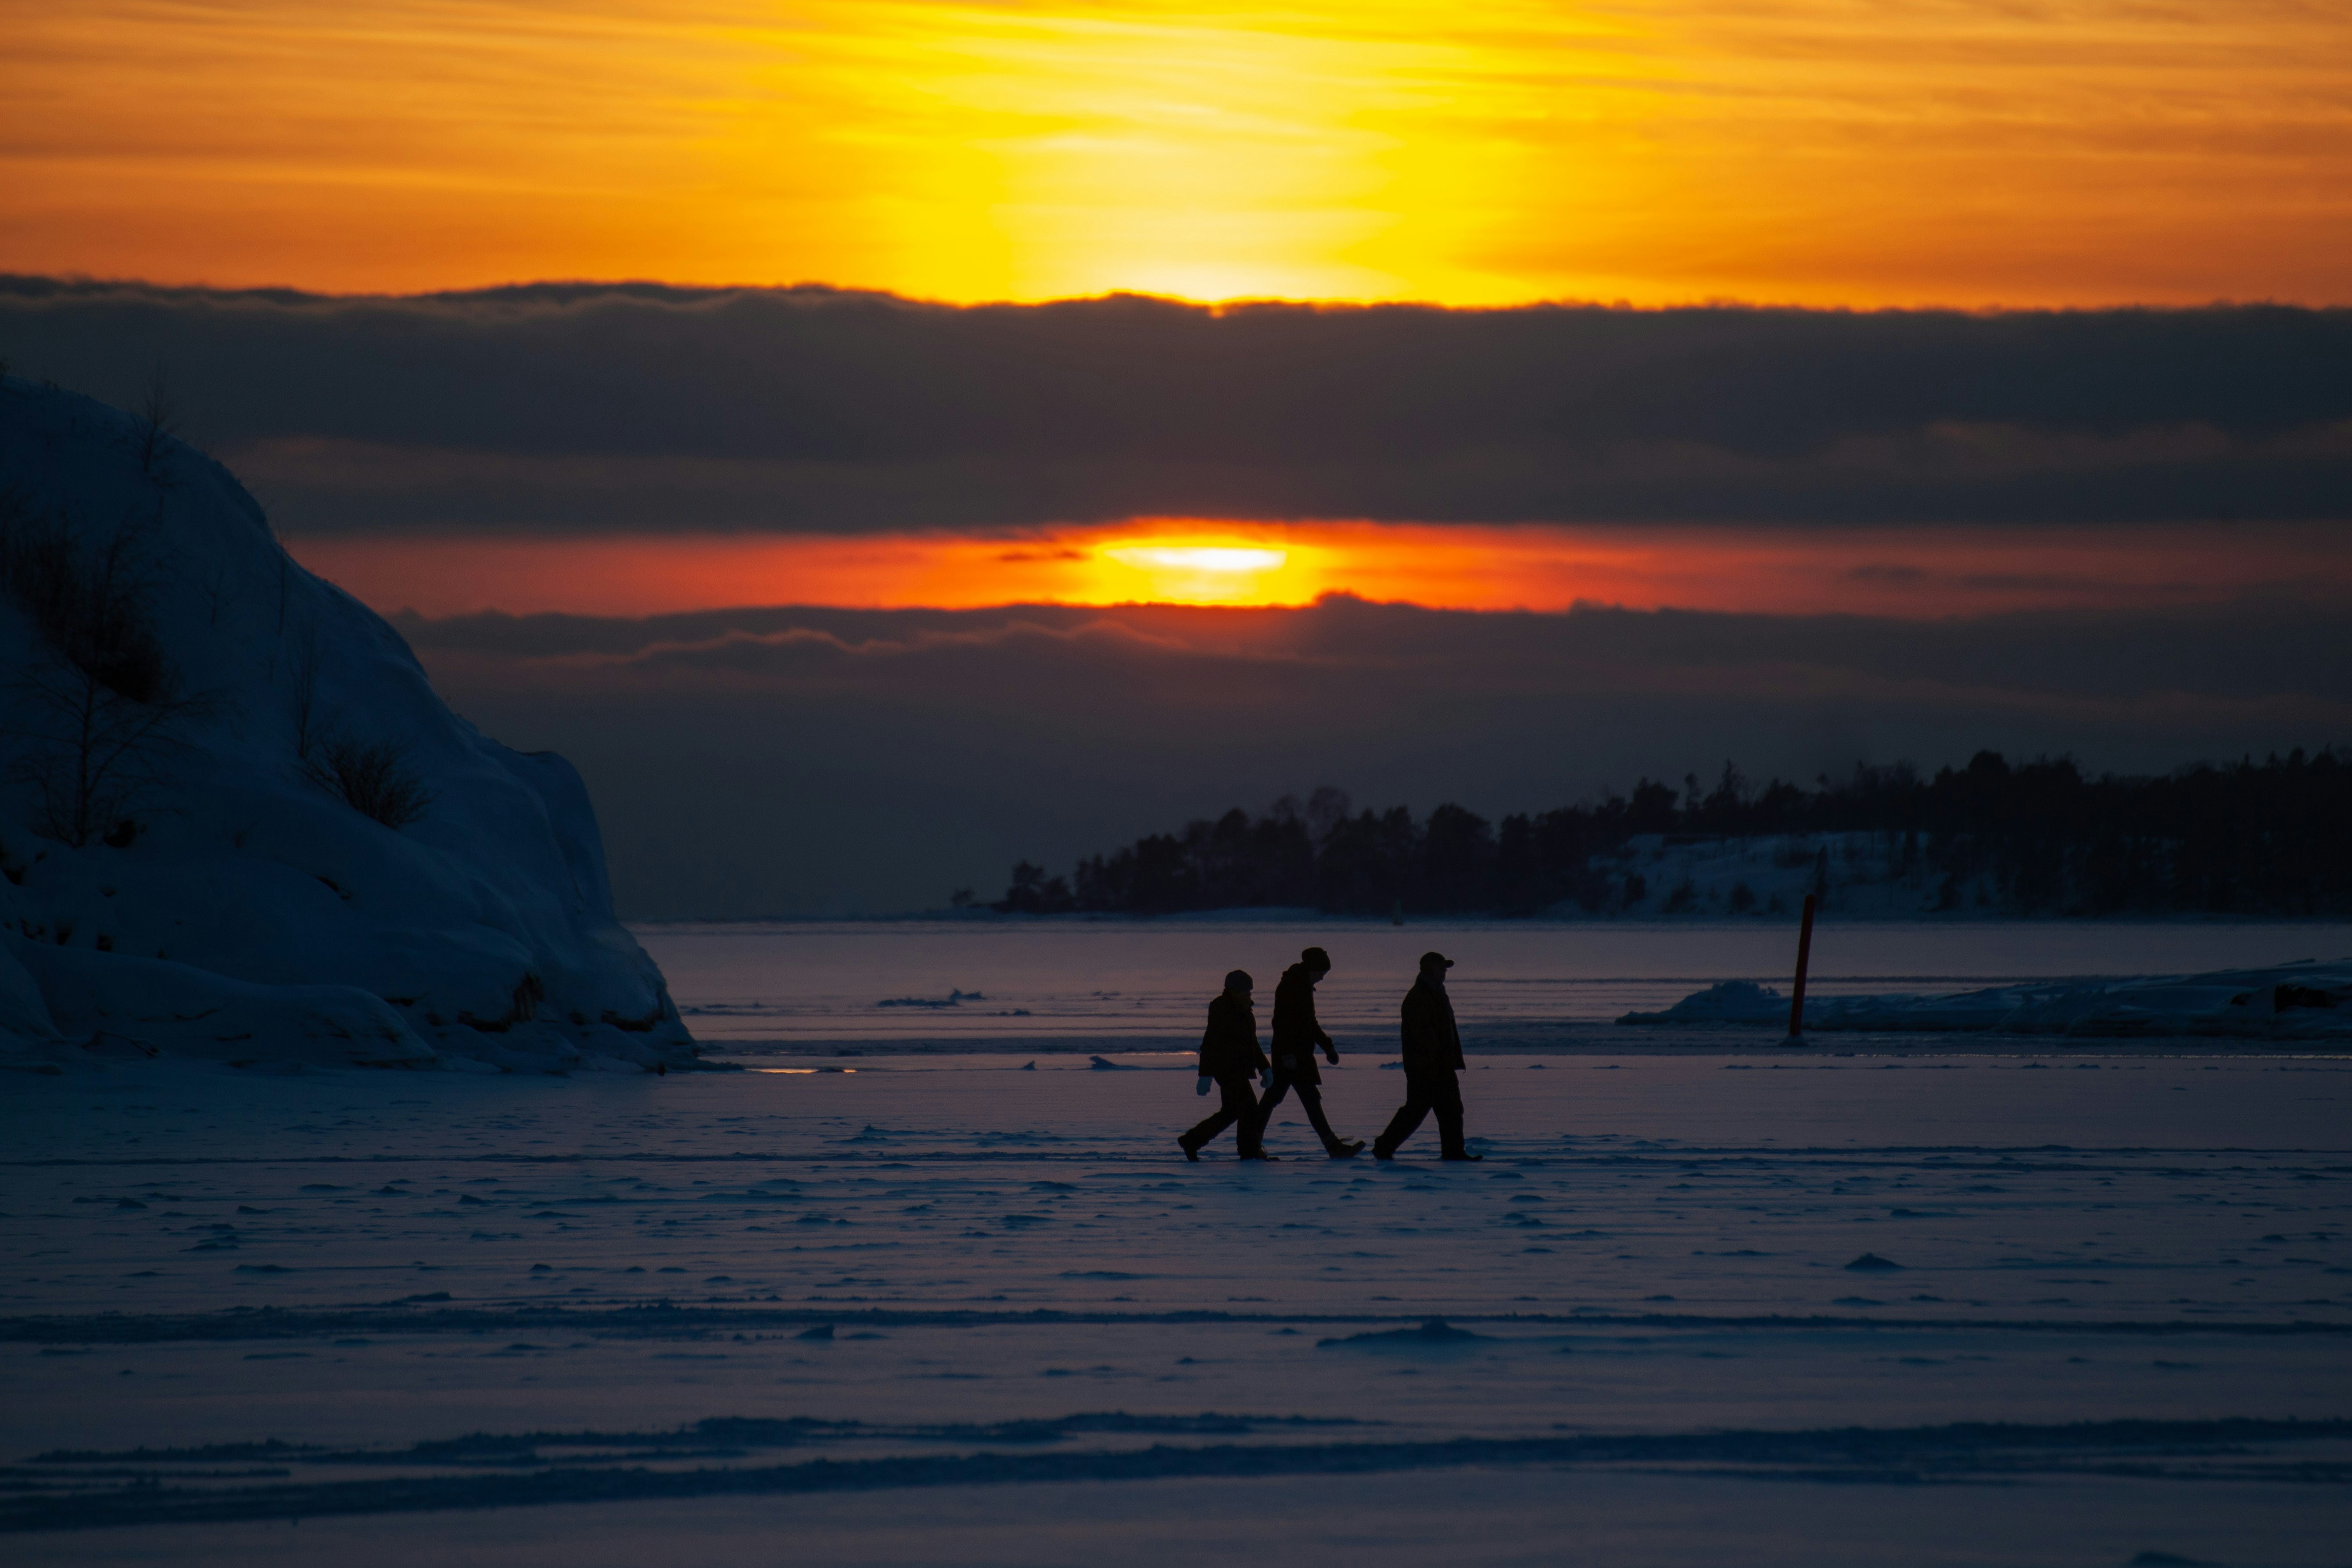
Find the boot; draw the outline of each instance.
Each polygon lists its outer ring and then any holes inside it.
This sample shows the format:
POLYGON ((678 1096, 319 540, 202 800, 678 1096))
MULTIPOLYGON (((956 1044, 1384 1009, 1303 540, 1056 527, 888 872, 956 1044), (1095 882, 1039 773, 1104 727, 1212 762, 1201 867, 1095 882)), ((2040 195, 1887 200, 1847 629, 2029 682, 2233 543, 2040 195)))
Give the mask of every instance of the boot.
POLYGON ((1177 1141, 1181 1149, 1189 1162, 1198 1163, 1199 1159, 1198 1148, 1181 1134, 1177 1141))
POLYGON ((1338 1142, 1327 1150, 1328 1156, 1335 1161, 1352 1158, 1360 1153, 1367 1145, 1362 1140, 1338 1142))

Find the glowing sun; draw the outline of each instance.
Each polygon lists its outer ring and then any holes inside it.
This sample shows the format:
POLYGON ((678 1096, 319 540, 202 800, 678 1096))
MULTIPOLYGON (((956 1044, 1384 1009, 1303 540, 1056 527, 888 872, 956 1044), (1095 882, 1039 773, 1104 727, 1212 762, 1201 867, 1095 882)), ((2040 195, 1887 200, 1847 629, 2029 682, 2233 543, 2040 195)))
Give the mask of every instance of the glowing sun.
POLYGON ((1128 579, 1117 584, 1121 596, 1161 602, 1224 604, 1259 602, 1265 596, 1266 578, 1282 572, 1291 558, 1288 550, 1257 545, 1149 542, 1113 544, 1099 549, 1098 556, 1115 569, 1105 574, 1128 579))

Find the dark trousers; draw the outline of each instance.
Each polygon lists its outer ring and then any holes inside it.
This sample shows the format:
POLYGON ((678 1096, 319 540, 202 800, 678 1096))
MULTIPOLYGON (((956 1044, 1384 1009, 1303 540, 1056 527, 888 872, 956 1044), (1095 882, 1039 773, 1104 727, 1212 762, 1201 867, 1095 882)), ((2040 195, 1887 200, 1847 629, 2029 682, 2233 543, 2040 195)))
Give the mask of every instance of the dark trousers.
POLYGON ((1247 1159, 1260 1152, 1261 1119, 1257 1101, 1247 1076, 1216 1080, 1222 1099, 1219 1110, 1183 1135, 1183 1142, 1195 1150, 1202 1147, 1230 1126, 1235 1126, 1239 1155, 1247 1159))
POLYGON ((1269 1088, 1258 1107, 1260 1136, 1270 1122, 1273 1111, 1287 1092, 1294 1092, 1328 1153, 1346 1145, 1331 1129, 1322 1104, 1318 1083, 1294 1080, 1277 1069, 1269 1088))
POLYGON ((1407 1099, 1375 1142, 1375 1152, 1391 1153, 1418 1130, 1426 1115, 1433 1110, 1437 1121, 1443 1157, 1459 1157, 1466 1152, 1464 1142, 1464 1110, 1455 1070, 1448 1068, 1406 1074, 1407 1099))

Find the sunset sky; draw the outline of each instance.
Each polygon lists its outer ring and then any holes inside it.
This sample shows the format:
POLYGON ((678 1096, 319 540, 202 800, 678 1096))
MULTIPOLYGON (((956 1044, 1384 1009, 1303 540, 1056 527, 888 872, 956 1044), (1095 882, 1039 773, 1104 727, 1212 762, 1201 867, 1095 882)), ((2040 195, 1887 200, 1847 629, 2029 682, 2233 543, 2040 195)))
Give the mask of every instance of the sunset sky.
POLYGON ((1336 783, 1368 803, 1536 811, 1648 774, 1839 772, 1863 758, 1963 763, 1980 745, 2132 769, 2352 740, 2341 626, 2352 568, 2352 7, 2298 0, 1664 0, 1469 5, 688 0, 0 0, 0 360, 122 407, 165 390, 184 434, 232 469, 299 560, 392 616, 453 702, 505 741, 572 755, 596 792, 625 910, 645 915, 902 909, 1205 814, 1336 783))
POLYGON ((1129 289, 1196 298, 1410 299, 1463 305, 1564 298, 1665 303, 1719 298, 1844 306, 2202 302, 2222 298, 2346 303, 2352 242, 2352 10, 2294 0, 2193 5, 2120 0, 1644 0, 1226 6, 1154 0, 980 4, 842 0, 6 0, 0 7, 0 252, 13 269, 218 285, 418 292, 556 277, 752 285, 817 281, 952 300, 1034 300, 1129 289))

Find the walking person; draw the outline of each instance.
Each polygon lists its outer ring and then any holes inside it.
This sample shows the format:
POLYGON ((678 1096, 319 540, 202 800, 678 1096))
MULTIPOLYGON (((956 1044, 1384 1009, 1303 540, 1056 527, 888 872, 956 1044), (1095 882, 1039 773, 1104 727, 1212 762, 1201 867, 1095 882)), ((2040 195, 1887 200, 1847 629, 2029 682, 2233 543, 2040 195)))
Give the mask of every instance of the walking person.
POLYGON ((1259 1044, 1252 1002, 1253 979, 1245 971, 1234 970, 1225 977, 1225 989, 1209 1004, 1206 1029, 1201 1045, 1198 1092, 1205 1093, 1213 1081, 1222 1097, 1219 1110, 1184 1133, 1177 1140, 1188 1160, 1198 1161, 1200 1149, 1230 1125, 1234 1126, 1240 1159, 1268 1159, 1260 1143, 1261 1121, 1251 1079, 1270 1066, 1259 1044))
POLYGON ((1458 1028, 1444 986, 1445 973, 1454 962, 1432 951, 1421 957, 1418 978, 1403 1001, 1402 1014, 1402 1054, 1407 1090, 1405 1101, 1373 1144, 1375 1158, 1389 1161, 1433 1110, 1438 1125, 1443 1161, 1479 1161, 1483 1156, 1468 1152, 1464 1143, 1463 1108, 1457 1077, 1465 1066, 1458 1028))
POLYGON ((1330 959, 1323 948, 1312 945, 1302 951, 1300 962, 1286 968, 1277 984, 1271 1026, 1273 1067, 1267 1091, 1259 1104, 1260 1139, 1285 1094, 1295 1091, 1329 1159, 1352 1158, 1364 1149, 1364 1142, 1342 1140, 1331 1129, 1319 1094, 1320 1072, 1314 1057, 1318 1047, 1333 1067, 1339 1061, 1336 1045, 1317 1020, 1314 989, 1331 970, 1330 959))

